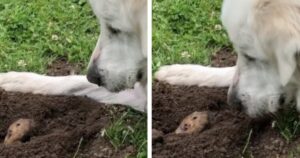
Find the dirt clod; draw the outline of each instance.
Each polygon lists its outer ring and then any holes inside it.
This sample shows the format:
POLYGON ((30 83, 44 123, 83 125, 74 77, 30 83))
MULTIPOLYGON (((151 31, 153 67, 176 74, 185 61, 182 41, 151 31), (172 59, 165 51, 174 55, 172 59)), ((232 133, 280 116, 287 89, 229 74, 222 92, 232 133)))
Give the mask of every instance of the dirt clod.
POLYGON ((160 142, 161 142, 164 134, 163 132, 155 129, 152 129, 152 141, 153 143, 160 142))

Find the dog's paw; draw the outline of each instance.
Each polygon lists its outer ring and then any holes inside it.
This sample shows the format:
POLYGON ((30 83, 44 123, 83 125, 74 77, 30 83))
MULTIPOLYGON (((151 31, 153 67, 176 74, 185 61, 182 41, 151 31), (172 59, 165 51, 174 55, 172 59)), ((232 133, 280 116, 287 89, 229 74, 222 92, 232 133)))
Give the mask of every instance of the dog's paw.
POLYGON ((36 75, 32 73, 20 72, 9 72, 7 73, 0 73, 0 88, 1 88, 7 91, 28 92, 32 89, 28 89, 34 87, 38 84, 35 79, 36 75))
POLYGON ((21 77, 17 75, 19 74, 15 72, 9 72, 7 73, 0 73, 0 88, 5 89, 3 90, 7 90, 14 89, 12 88, 16 86, 15 85, 25 80, 21 80, 21 77))
POLYGON ((160 68, 155 74, 155 78, 160 81, 164 81, 168 80, 168 78, 174 77, 179 75, 180 71, 180 66, 178 65, 166 65, 168 66, 164 66, 160 67, 160 68))
POLYGON ((193 67, 188 65, 179 65, 178 64, 174 65, 162 66, 155 74, 155 79, 158 79, 156 80, 166 82, 173 85, 188 85, 195 84, 193 80, 193 76, 196 74, 193 71, 193 67))
POLYGON ((140 83, 136 83, 134 87, 134 89, 128 90, 127 91, 125 94, 126 99, 131 97, 131 103, 129 105, 136 110, 143 112, 147 112, 147 93, 146 93, 144 88, 140 83))
POLYGON ((177 65, 162 66, 155 74, 155 78, 159 81, 167 82, 168 83, 173 85, 196 86, 218 87, 225 87, 229 86, 232 81, 235 71, 235 67, 215 68, 200 65, 186 64, 182 65, 176 64, 177 65))
MULTIPOLYGON (((0 86, 6 83, 7 82, 7 78, 9 73, 0 73, 0 86)), ((11 71, 10 73, 12 73, 11 71)))
POLYGON ((142 112, 146 112, 147 98, 147 94, 143 86, 142 87, 139 83, 135 83, 134 89, 128 89, 115 93, 116 92, 111 92, 106 89, 102 87, 99 87, 90 92, 86 93, 86 96, 99 102, 111 105, 116 104, 125 105, 142 112))

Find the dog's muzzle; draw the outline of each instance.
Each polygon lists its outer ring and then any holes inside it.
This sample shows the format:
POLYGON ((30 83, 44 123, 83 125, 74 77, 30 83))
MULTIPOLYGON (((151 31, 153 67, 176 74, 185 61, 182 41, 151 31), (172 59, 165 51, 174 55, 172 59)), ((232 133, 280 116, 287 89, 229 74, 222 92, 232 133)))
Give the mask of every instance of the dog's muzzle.
POLYGON ((102 78, 100 74, 97 69, 98 68, 93 67, 95 66, 90 66, 92 67, 89 67, 88 71, 87 76, 88 81, 95 84, 99 86, 103 86, 104 83, 102 78))
POLYGON ((243 109, 242 101, 238 97, 236 92, 229 92, 227 98, 227 103, 232 107, 235 109, 239 110, 240 111, 244 110, 243 109))

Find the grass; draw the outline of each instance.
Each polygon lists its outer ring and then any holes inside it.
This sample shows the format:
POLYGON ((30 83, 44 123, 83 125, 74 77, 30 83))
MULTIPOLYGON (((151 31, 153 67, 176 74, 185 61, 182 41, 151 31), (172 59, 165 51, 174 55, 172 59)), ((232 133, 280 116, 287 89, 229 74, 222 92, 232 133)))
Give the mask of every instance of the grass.
POLYGON ((249 146, 251 139, 253 131, 253 130, 252 128, 249 132, 246 142, 241 154, 242 154, 242 158, 253 158, 253 156, 251 152, 250 150, 249 152, 249 146))
POLYGON ((189 63, 204 64, 206 65, 210 63, 210 57, 212 53, 214 53, 224 47, 230 46, 230 44, 224 29, 222 28, 220 18, 220 13, 222 0, 209 1, 193 0, 153 0, 153 62, 152 66, 154 72, 162 65, 177 63, 189 63))
MULTIPOLYGON (((59 57, 65 57, 70 63, 79 63, 83 65, 87 65, 89 58, 98 38, 99 32, 99 28, 98 23, 89 5, 86 0, 53 0, 49 1, 31 0, 0 0, 0 72, 15 71, 28 71, 40 73, 45 73, 46 67, 59 57)), ((147 147, 146 116, 132 112, 126 112, 119 118, 115 118, 111 125, 107 130, 107 134, 113 145, 117 146, 128 145, 133 145, 138 150, 136 157, 146 157, 147 147), (126 127, 131 127, 132 132, 126 127)), ((81 73, 86 72, 83 68, 81 73)))
POLYGON ((105 129, 105 135, 110 141, 116 149, 123 147, 125 146, 123 145, 133 145, 137 151, 137 153, 136 157, 141 158, 146 157, 147 155, 147 140, 143 138, 147 138, 147 119, 146 115, 142 114, 139 115, 130 110, 128 112, 124 113, 123 113, 121 117, 114 118, 113 122, 111 126, 105 129))
POLYGON ((291 142, 295 139, 300 135, 300 121, 299 114, 295 108, 295 106, 291 106, 290 108, 284 109, 278 114, 274 116, 274 120, 273 124, 274 128, 278 130, 282 136, 287 142, 291 142))
POLYGON ((1 0, 0 5, 0 71, 30 71, 44 73, 46 68, 46 65, 51 63, 56 58, 62 56, 67 57, 69 61, 87 64, 89 55, 90 55, 95 44, 99 33, 97 22, 89 6, 86 1, 78 0, 68 0, 64 1, 56 0, 49 1, 29 0, 20 1, 16 0, 1 0))

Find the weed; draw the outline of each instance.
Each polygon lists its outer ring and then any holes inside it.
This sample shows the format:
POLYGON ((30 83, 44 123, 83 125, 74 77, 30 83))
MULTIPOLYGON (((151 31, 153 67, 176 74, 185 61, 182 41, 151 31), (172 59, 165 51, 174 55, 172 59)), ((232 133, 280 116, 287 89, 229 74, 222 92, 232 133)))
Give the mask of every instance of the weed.
POLYGON ((126 146, 131 145, 135 146, 135 149, 137 149, 137 157, 140 158, 146 157, 147 153, 147 126, 146 122, 147 118, 144 114, 137 114, 137 113, 130 110, 127 112, 122 114, 122 116, 120 117, 115 118, 112 122, 113 122, 109 127, 105 129, 105 136, 109 139, 111 143, 116 149, 126 146))

